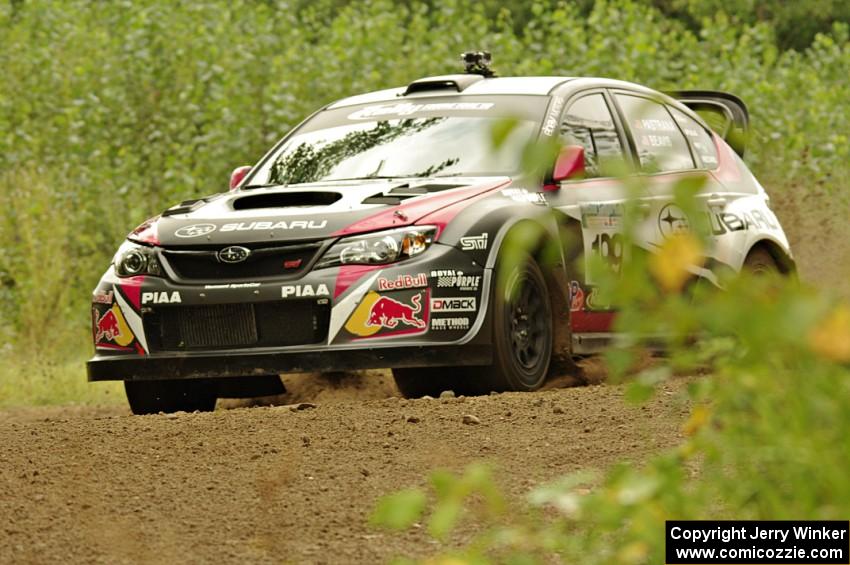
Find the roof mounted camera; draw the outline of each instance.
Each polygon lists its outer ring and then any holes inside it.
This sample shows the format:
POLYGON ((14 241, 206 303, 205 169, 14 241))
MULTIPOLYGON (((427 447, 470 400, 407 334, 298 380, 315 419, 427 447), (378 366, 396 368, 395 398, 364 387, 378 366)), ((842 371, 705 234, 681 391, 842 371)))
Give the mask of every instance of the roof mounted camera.
POLYGON ((468 74, 477 74, 486 77, 494 77, 495 73, 490 67, 492 61, 492 57, 490 51, 469 51, 462 53, 461 58, 465 66, 465 72, 468 74))

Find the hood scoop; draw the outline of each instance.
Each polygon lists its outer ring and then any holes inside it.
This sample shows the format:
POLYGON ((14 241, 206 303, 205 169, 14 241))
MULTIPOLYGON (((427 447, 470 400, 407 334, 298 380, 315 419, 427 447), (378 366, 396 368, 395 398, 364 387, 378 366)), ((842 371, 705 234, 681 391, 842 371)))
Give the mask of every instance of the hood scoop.
POLYGON ((232 203, 233 210, 246 210, 274 208, 330 206, 342 198, 342 194, 337 192, 315 191, 308 192, 281 192, 251 195, 235 199, 232 203))
POLYGON ((195 211, 204 205, 224 196, 224 194, 217 194, 212 196, 199 199, 186 200, 176 205, 169 208, 160 214, 165 217, 181 214, 186 214, 195 211))
POLYGON ((406 199, 431 193, 439 192, 466 185, 458 184, 441 184, 431 183, 412 186, 406 184, 395 187, 385 192, 372 195, 363 200, 362 204, 380 204, 397 205, 406 199))

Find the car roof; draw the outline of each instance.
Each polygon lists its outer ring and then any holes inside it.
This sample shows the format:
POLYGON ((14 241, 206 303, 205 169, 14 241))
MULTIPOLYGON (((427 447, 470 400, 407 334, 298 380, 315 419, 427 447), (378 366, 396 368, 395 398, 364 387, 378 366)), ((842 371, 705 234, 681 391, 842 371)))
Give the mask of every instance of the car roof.
POLYGON ((589 77, 533 76, 483 78, 467 75, 445 75, 434 77, 427 77, 414 81, 411 85, 431 82, 437 84, 458 81, 460 92, 453 88, 440 87, 418 90, 405 94, 410 89, 410 85, 370 92, 345 98, 332 103, 326 108, 331 109, 362 104, 426 98, 450 95, 464 96, 469 95, 533 95, 544 96, 549 95, 559 87, 569 84, 577 90, 595 87, 620 88, 641 91, 652 95, 658 92, 638 84, 606 78, 589 77))
MULTIPOLYGON (((482 78, 464 88, 461 92, 451 91, 451 95, 478 95, 497 94, 520 95, 548 95, 554 88, 570 80, 570 77, 558 77, 532 76, 530 77, 514 77, 482 78)), ((405 86, 366 93, 342 99, 331 104, 329 109, 360 104, 387 101, 396 101, 400 98, 408 99, 417 98, 424 98, 447 95, 446 89, 426 90, 404 95, 408 87, 405 86)), ((447 75, 438 77, 426 77, 415 82, 431 80, 450 80, 456 77, 468 77, 468 75, 447 75)))

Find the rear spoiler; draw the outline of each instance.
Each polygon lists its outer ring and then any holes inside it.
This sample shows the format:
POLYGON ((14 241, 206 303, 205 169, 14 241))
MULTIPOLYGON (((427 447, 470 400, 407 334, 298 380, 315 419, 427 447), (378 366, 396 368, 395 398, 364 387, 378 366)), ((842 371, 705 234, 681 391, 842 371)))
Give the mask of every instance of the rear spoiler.
POLYGON ((713 130, 725 140, 734 151, 743 157, 746 146, 749 126, 749 115, 747 107, 740 98, 732 94, 718 91, 699 90, 668 91, 666 94, 674 98, 700 115, 713 130))

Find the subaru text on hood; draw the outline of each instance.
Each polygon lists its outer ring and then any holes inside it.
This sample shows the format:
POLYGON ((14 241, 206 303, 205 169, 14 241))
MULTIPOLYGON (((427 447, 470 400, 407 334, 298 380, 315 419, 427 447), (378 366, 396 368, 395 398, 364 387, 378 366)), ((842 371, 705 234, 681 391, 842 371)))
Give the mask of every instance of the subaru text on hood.
POLYGON ((622 259, 621 233, 624 190, 619 180, 605 177, 599 162, 611 158, 627 161, 653 188, 641 205, 646 217, 638 246, 650 251, 672 234, 689 229, 689 217, 673 202, 672 187, 684 174, 704 179, 699 201, 711 219, 712 233, 707 263, 693 276, 713 281, 717 269, 794 271, 788 240, 767 204, 767 195, 740 158, 748 117, 745 105, 733 95, 702 90, 664 94, 630 83, 598 78, 534 77, 494 78, 487 53, 466 53, 467 74, 423 78, 403 87, 355 96, 330 104, 299 125, 254 166, 235 169, 229 192, 180 203, 136 228, 122 245, 92 295, 92 327, 96 354, 88 363, 89 380, 123 380, 133 413, 213 409, 218 398, 282 393, 281 372, 391 368, 401 393, 416 397, 449 389, 470 393, 506 390, 529 391, 542 386, 553 359, 596 352, 610 341, 612 313, 569 258, 599 256, 614 264, 622 259), (562 251, 562 261, 544 266, 534 249, 516 266, 499 262, 506 236, 532 223, 542 235, 539 248, 554 241, 562 251), (544 179, 520 173, 522 150, 531 140, 557 139, 564 148, 544 179), (515 126, 496 150, 492 142, 494 126, 508 118, 515 126), (496 270, 505 269, 506 286, 497 290, 496 270), (564 242, 562 234, 580 234, 579 244, 564 242), (711 130, 700 114, 716 116, 711 130))

